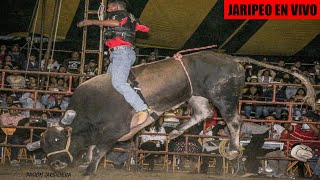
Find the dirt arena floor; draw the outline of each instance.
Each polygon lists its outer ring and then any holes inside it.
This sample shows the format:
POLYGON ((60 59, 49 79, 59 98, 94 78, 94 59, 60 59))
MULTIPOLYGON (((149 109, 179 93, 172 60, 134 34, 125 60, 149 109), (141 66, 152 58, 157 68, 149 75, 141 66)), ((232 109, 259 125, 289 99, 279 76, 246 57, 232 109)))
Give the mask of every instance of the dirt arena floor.
MULTIPOLYGON (((257 177, 243 178, 239 176, 226 175, 222 176, 216 176, 212 174, 197 174, 185 172, 168 172, 168 173, 161 171, 148 172, 144 170, 135 171, 131 170, 131 171, 124 169, 115 169, 111 167, 104 168, 100 165, 96 174, 96 175, 90 177, 90 180, 125 180, 210 180, 214 179, 217 180, 231 180, 238 179, 236 180, 247 179, 256 180, 266 179, 270 179, 272 178, 257 177)), ((41 168, 35 167, 31 164, 23 164, 18 167, 12 167, 9 165, 0 165, 0 180, 26 180, 30 179, 52 180, 61 179, 61 180, 76 179, 77 180, 84 179, 81 175, 76 169, 68 169, 64 172, 59 173, 55 173, 51 171, 49 167, 43 167, 41 168)))

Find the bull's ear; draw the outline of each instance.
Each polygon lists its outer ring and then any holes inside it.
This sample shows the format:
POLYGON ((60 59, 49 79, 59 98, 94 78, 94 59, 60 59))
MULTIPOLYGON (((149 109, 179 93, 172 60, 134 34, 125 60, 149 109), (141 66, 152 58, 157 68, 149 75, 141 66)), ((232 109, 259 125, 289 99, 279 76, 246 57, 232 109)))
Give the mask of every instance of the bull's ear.
POLYGON ((72 128, 71 127, 67 127, 63 130, 65 131, 67 137, 70 137, 72 133, 72 128))

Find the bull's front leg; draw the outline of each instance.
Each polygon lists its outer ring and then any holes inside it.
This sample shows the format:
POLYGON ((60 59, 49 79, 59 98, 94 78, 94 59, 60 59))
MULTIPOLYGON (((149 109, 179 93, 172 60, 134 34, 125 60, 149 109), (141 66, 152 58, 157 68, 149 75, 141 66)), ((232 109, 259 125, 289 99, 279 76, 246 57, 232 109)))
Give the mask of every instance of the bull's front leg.
POLYGON ((86 169, 84 170, 83 175, 84 176, 90 176, 94 174, 95 174, 96 171, 99 163, 101 159, 106 153, 111 148, 107 148, 102 146, 97 146, 93 149, 92 154, 92 159, 90 163, 86 169))
POLYGON ((91 145, 91 147, 90 145, 86 153, 85 154, 84 159, 83 157, 83 161, 78 167, 78 171, 82 172, 84 170, 88 167, 92 160, 93 154, 93 150, 96 146, 95 145, 91 145))
POLYGON ((240 130, 243 120, 238 113, 235 113, 233 116, 225 118, 227 119, 225 120, 229 129, 230 135, 230 148, 228 154, 228 159, 231 160, 237 157, 239 153, 240 143, 240 130))
POLYGON ((179 136, 184 133, 184 131, 188 129, 194 125, 198 123, 211 116, 212 116, 213 113, 209 104, 209 100, 206 98, 199 96, 192 96, 190 100, 188 102, 191 106, 193 109, 193 114, 190 120, 187 122, 178 126, 178 127, 169 134, 169 139, 173 139, 179 136))

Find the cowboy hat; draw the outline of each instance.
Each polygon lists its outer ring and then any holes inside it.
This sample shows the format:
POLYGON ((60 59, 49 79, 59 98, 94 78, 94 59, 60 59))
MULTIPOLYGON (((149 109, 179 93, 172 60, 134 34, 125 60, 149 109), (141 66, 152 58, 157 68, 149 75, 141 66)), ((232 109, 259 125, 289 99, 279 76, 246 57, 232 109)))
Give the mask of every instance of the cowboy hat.
POLYGON ((311 159, 313 156, 312 149, 309 147, 305 145, 296 145, 296 146, 292 148, 291 152, 291 156, 300 161, 305 162, 309 159, 311 159))

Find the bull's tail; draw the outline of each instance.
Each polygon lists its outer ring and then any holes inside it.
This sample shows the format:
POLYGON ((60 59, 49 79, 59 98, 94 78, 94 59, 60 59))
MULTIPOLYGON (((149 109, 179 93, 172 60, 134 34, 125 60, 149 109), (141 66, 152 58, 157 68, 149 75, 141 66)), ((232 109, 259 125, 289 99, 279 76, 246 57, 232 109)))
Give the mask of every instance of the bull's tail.
POLYGON ((266 68, 285 72, 294 76, 301 80, 301 81, 305 86, 307 90, 307 93, 304 99, 304 102, 310 106, 311 106, 314 111, 316 109, 315 94, 314 88, 312 87, 311 83, 308 78, 307 78, 303 75, 298 73, 281 67, 275 66, 261 62, 258 61, 247 57, 238 57, 234 60, 239 63, 240 62, 244 62, 258 65, 266 68))

